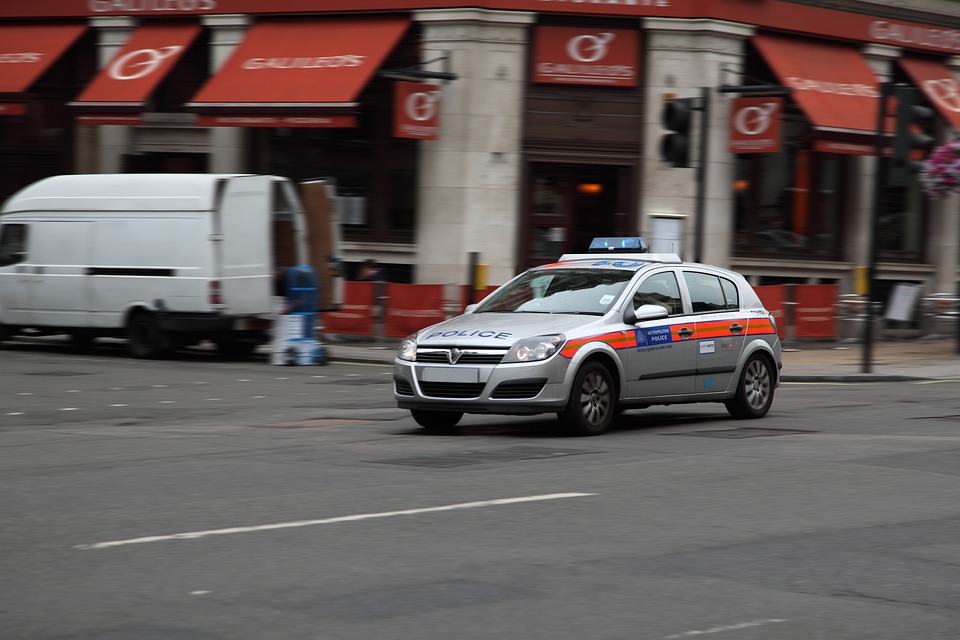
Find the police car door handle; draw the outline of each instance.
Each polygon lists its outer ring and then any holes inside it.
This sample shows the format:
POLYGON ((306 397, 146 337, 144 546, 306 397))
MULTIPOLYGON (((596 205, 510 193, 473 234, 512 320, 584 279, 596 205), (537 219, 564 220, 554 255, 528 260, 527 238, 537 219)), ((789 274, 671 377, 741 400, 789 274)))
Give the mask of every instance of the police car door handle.
POLYGON ((682 327, 678 332, 678 334, 682 339, 686 339, 690 337, 694 334, 694 331, 686 327, 682 327))
POLYGON ((745 328, 744 326, 736 322, 734 322, 730 327, 730 331, 735 334, 738 334, 742 332, 745 328))

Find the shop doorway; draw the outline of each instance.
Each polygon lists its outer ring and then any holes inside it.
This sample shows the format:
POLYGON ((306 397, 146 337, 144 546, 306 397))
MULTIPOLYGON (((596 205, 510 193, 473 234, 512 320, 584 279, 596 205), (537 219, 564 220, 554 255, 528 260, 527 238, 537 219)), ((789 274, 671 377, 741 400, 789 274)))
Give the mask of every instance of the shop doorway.
POLYGON ((585 252, 592 238, 602 236, 616 236, 629 235, 629 221, 630 167, 615 165, 592 165, 530 162, 525 192, 525 219, 521 243, 520 268, 527 268, 555 261, 562 253, 585 252))

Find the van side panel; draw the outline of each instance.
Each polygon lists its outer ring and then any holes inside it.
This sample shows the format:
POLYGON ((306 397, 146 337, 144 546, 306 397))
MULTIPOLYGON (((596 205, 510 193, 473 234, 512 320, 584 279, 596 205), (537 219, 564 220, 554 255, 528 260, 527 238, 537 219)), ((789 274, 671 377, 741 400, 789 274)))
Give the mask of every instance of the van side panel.
POLYGON ((209 281, 214 274, 211 248, 212 214, 203 212, 143 213, 125 214, 117 212, 100 214, 92 241, 92 255, 89 272, 91 311, 91 326, 102 328, 123 328, 127 311, 136 306, 176 313, 208 313, 213 310, 209 302, 209 281))
POLYGON ((272 179, 268 176, 246 176, 227 179, 217 211, 219 226, 219 264, 224 312, 232 315, 259 314, 269 313, 272 308, 272 278, 273 268, 271 252, 272 179))
POLYGON ((21 283, 27 308, 23 319, 26 323, 50 326, 80 327, 87 324, 90 293, 87 273, 94 222, 90 220, 67 220, 47 219, 29 223, 28 258, 24 264, 25 276, 21 283))

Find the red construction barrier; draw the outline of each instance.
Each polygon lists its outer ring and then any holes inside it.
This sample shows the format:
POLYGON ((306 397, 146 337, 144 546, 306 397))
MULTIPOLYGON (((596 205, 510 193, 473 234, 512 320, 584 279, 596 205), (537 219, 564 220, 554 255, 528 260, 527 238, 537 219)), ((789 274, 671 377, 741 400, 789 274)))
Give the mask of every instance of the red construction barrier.
POLYGON ((754 288, 765 308, 772 313, 777 323, 778 329, 783 336, 786 328, 786 319, 785 314, 787 298, 787 289, 788 285, 761 285, 754 288))
POLYGON ((320 315, 323 325, 323 331, 328 333, 372 336, 374 332, 373 314, 374 300, 374 288, 376 283, 363 281, 344 281, 343 286, 343 303, 337 311, 325 312, 320 315))
POLYGON ((386 290, 386 303, 384 332, 386 336, 403 338, 420 329, 445 319, 444 304, 444 284, 410 284, 388 283, 386 290))
POLYGON ((793 327, 793 338, 836 338, 836 328, 838 285, 834 284, 795 284, 793 288, 793 296, 796 303, 794 312, 793 327))

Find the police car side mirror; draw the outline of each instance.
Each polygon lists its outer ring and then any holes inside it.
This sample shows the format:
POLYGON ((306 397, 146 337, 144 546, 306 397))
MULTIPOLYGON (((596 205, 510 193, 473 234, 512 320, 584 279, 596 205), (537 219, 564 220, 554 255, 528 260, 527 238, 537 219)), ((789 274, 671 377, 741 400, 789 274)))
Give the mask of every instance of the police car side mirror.
POLYGON ((665 307, 659 305, 649 304, 643 304, 635 310, 628 309, 624 315, 625 324, 635 324, 644 321, 660 319, 668 317, 669 313, 665 307))

